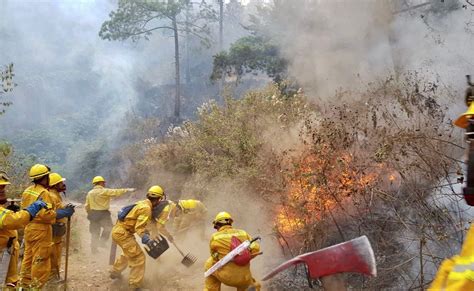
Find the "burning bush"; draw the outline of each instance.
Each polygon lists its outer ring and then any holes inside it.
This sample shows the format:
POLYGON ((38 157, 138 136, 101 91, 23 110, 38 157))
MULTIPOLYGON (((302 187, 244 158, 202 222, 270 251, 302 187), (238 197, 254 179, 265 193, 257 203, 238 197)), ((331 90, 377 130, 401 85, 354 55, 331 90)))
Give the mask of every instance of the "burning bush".
MULTIPOLYGON (((415 74, 409 74, 399 81, 392 78, 370 85, 362 92, 340 92, 332 99, 338 102, 307 102, 301 91, 287 95, 275 85, 260 91, 250 92, 240 100, 228 99, 224 107, 211 102, 200 108, 198 120, 170 130, 164 143, 142 142, 143 158, 135 164, 139 172, 159 172, 161 183, 172 185, 176 194, 184 189, 198 198, 219 197, 226 199, 217 185, 224 179, 232 180, 235 189, 229 191, 234 195, 244 188, 252 195, 250 202, 261 206, 262 211, 269 211, 274 222, 259 227, 273 229, 285 253, 295 254, 313 250, 362 235, 369 237, 377 257, 379 276, 370 282, 358 277, 349 278, 350 285, 360 288, 416 288, 428 284, 441 258, 451 254, 454 237, 462 237, 462 228, 458 227, 463 220, 454 222, 446 206, 459 203, 462 199, 453 191, 447 194, 445 188, 436 188, 441 184, 450 184, 453 173, 459 170, 457 157, 461 156, 462 148, 456 144, 453 128, 445 116, 446 109, 439 101, 439 87, 434 83, 422 80, 415 74), (432 200, 434 194, 442 193, 442 200, 432 200)), ((276 280, 272 282, 276 288, 300 288, 296 280, 276 280)))
MULTIPOLYGON (((275 211, 275 228, 284 247, 292 250, 310 251, 364 234, 370 238, 376 254, 379 271, 377 279, 366 282, 356 280, 350 282, 359 287, 384 288, 419 288, 430 282, 440 258, 450 254, 457 241, 446 239, 455 233, 459 235, 462 230, 451 228, 456 224, 448 213, 446 206, 459 203, 460 197, 451 189, 451 193, 444 193, 444 203, 435 203, 429 197, 438 191, 439 184, 452 184, 453 172, 459 169, 457 158, 463 153, 455 141, 451 124, 445 117, 445 109, 438 102, 438 84, 421 81, 416 74, 410 74, 400 81, 392 79, 372 85, 353 102, 325 106, 319 118, 306 122, 301 134, 305 149, 303 155, 287 160, 285 173, 286 188, 275 211)), ((345 93, 339 99, 344 100, 345 93)))

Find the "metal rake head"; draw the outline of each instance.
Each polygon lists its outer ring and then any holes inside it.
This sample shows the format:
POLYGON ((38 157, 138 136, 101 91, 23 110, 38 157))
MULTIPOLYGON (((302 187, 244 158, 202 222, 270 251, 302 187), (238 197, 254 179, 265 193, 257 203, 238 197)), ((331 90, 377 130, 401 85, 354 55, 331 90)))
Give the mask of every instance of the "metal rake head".
POLYGON ((189 267, 193 265, 197 260, 197 257, 189 253, 185 256, 184 256, 181 262, 181 263, 187 267, 189 267))

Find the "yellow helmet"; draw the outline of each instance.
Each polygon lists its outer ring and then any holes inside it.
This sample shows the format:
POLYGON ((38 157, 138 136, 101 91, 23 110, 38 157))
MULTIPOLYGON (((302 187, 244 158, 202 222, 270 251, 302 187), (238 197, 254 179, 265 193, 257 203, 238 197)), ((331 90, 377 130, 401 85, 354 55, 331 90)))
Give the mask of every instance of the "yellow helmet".
POLYGON ((233 220, 231 216, 228 212, 219 212, 216 216, 213 222, 213 224, 222 223, 233 223, 233 220))
POLYGON ((33 180, 43 177, 49 174, 50 173, 50 169, 48 166, 41 164, 36 164, 32 166, 29 172, 29 177, 33 180))
POLYGON ((150 197, 157 198, 164 197, 164 191, 160 186, 156 185, 155 185, 151 187, 150 187, 147 193, 149 194, 146 194, 150 197))
POLYGON ((471 119, 474 115, 474 102, 471 102, 467 111, 464 113, 454 121, 454 125, 455 125, 461 128, 465 129, 468 127, 469 123, 469 119, 471 119))
POLYGON ((0 171, 0 185, 10 185, 11 183, 9 182, 9 178, 5 172, 4 171, 0 171))
POLYGON ((196 208, 199 202, 198 200, 190 199, 186 200, 179 200, 177 204, 181 210, 186 211, 196 208))
POLYGON ((49 186, 53 186, 61 182, 64 182, 66 179, 61 176, 60 174, 56 173, 52 173, 48 176, 50 177, 49 186))
POLYGON ((99 182, 105 182, 105 179, 101 176, 95 176, 92 181, 92 184, 95 184, 99 182))

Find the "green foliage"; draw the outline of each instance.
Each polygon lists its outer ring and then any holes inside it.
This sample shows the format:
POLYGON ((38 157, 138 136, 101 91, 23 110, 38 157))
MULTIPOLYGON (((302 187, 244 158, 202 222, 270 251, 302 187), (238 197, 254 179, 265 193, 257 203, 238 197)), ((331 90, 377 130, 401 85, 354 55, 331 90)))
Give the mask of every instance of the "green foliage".
POLYGON ((210 41, 209 36, 210 32, 209 23, 217 19, 216 13, 211 6, 203 2, 196 13, 187 13, 187 19, 182 14, 188 9, 190 4, 189 0, 163 1, 158 1, 120 0, 116 11, 112 11, 109 15, 111 19, 104 22, 99 33, 100 37, 107 40, 122 40, 131 39, 135 41, 143 38, 148 40, 154 30, 165 30, 174 31, 175 29, 172 24, 172 20, 176 20, 178 32, 187 32, 199 38, 204 44, 209 45, 210 41))
POLYGON ((289 97, 281 93, 281 89, 276 85, 272 85, 261 91, 248 92, 242 99, 234 100, 228 96, 224 107, 220 107, 216 102, 208 102, 198 109, 198 120, 194 122, 188 122, 179 127, 170 128, 166 142, 162 144, 149 144, 141 164, 150 169, 159 167, 171 172, 181 174, 198 174, 207 179, 215 177, 237 177, 254 179, 259 170, 266 162, 259 153, 265 143, 265 138, 262 134, 269 128, 275 128, 286 127, 301 119, 308 111, 302 96, 298 94, 289 97))
POLYGON ((249 16, 249 25, 244 27, 252 36, 242 37, 232 44, 228 52, 222 52, 214 56, 213 65, 213 71, 211 76, 211 80, 217 80, 226 76, 230 77, 235 76, 238 80, 244 75, 250 73, 265 73, 277 83, 287 78, 287 70, 288 62, 281 56, 279 48, 275 40, 279 38, 274 30, 276 18, 275 15, 279 8, 279 2, 275 1, 272 5, 267 5, 257 6, 257 14, 249 16))
POLYGON ((5 141, 0 141, 0 169, 7 172, 12 184, 7 188, 8 197, 18 197, 24 188, 28 185, 29 181, 27 174, 29 167, 37 161, 33 156, 23 155, 15 151, 13 146, 9 143, 5 141))
MULTIPOLYGON (((6 68, 0 71, 1 85, 0 96, 9 92, 13 91, 13 88, 17 85, 13 82, 13 78, 15 75, 13 71, 13 64, 10 64, 4 67, 6 68)), ((0 115, 4 114, 6 110, 5 108, 11 105, 12 103, 11 101, 3 100, 0 97, 0 115)))
POLYGON ((280 82, 286 75, 287 65, 287 61, 283 59, 279 56, 279 48, 269 38, 261 36, 247 36, 236 41, 230 48, 228 52, 222 52, 214 56, 213 65, 213 71, 211 77, 212 80, 218 80, 225 76, 236 76, 239 78, 248 73, 252 72, 256 73, 260 72, 265 73, 276 82, 280 82))

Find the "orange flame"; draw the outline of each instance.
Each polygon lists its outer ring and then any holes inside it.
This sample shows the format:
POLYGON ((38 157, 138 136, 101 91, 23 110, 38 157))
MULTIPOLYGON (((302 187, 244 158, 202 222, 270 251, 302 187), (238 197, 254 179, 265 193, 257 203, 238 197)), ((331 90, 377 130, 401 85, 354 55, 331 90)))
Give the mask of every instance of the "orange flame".
POLYGON ((317 155, 311 154, 303 158, 299 164, 295 166, 293 173, 289 179, 286 194, 283 205, 277 208, 276 212, 275 221, 276 227, 281 234, 291 236, 304 227, 322 219, 339 204, 348 199, 353 194, 363 191, 366 187, 374 184, 378 177, 378 171, 367 173, 357 170, 353 164, 353 157, 349 154, 341 155, 334 161, 330 159, 338 156, 328 148, 328 155, 323 154, 317 155))

